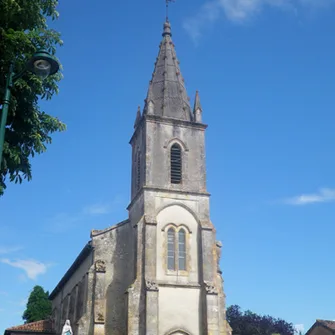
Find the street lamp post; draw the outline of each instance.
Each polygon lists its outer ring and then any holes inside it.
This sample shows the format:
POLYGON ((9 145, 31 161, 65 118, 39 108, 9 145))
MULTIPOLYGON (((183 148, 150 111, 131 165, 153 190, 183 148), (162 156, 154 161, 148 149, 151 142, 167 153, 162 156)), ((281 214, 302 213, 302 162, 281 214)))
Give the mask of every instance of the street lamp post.
POLYGON ((23 74, 27 71, 33 72, 36 75, 44 79, 50 75, 55 74, 59 69, 59 64, 55 57, 46 51, 42 50, 37 51, 27 63, 23 71, 15 75, 14 69, 14 65, 12 62, 10 65, 8 74, 6 79, 6 83, 3 101, 2 104, 1 118, 0 129, 0 167, 1 169, 3 151, 5 134, 6 125, 9 107, 11 96, 11 90, 13 85, 17 79, 21 78, 23 74))

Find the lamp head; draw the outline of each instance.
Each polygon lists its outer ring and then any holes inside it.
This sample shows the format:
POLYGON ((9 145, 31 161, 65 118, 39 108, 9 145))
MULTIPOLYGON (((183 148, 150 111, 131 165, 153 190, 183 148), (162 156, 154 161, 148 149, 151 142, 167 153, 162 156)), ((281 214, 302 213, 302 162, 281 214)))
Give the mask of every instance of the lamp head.
POLYGON ((59 69, 59 63, 56 58, 46 51, 44 50, 38 50, 27 63, 27 70, 31 71, 32 72, 41 78, 44 79, 50 75, 52 75, 56 73, 59 69))

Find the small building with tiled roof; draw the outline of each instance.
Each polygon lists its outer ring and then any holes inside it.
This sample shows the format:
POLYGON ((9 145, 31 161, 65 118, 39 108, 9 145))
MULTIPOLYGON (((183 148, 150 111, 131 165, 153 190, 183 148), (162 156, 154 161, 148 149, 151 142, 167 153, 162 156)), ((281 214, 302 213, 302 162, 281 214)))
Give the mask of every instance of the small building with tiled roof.
POLYGON ((21 325, 12 327, 5 330, 4 335, 26 335, 24 334, 31 335, 49 335, 54 334, 52 322, 51 320, 43 320, 39 321, 28 323, 21 325))
POLYGON ((335 333, 335 321, 331 320, 325 320, 317 319, 316 321, 308 331, 307 331, 306 335, 334 335, 335 333))

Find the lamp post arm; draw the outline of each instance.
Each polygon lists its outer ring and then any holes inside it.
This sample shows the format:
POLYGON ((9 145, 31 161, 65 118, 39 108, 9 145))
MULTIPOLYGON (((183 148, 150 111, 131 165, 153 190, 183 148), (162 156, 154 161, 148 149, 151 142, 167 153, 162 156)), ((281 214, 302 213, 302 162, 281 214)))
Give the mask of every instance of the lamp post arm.
POLYGON ((17 74, 14 74, 12 78, 12 84, 14 83, 23 76, 26 71, 27 71, 25 67, 22 71, 17 74))
POLYGON ((2 165, 2 160, 4 144, 5 132, 6 125, 11 95, 11 89, 13 84, 14 74, 14 65, 15 64, 11 63, 9 69, 8 76, 7 74, 6 82, 5 91, 2 103, 1 117, 0 130, 0 169, 2 165))

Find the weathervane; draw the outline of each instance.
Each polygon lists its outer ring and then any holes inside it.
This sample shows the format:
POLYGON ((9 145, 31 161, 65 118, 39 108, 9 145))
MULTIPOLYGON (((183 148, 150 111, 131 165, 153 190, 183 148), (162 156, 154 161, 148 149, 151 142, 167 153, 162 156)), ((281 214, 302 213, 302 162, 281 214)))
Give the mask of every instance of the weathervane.
POLYGON ((175 0, 165 0, 166 4, 166 19, 167 23, 169 20, 168 19, 168 15, 169 3, 171 2, 175 2, 175 0))

